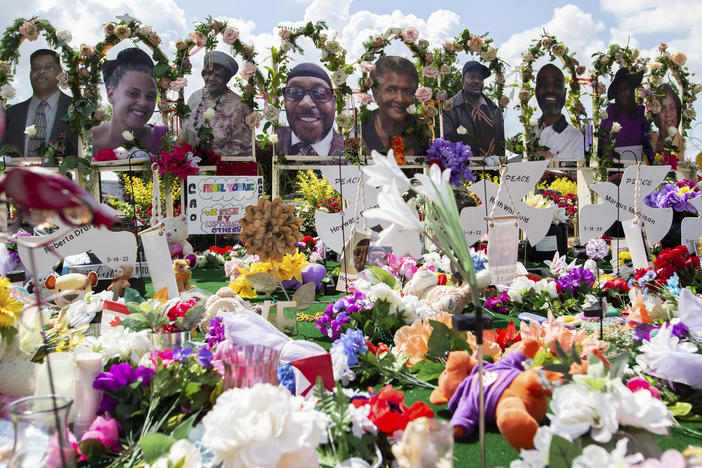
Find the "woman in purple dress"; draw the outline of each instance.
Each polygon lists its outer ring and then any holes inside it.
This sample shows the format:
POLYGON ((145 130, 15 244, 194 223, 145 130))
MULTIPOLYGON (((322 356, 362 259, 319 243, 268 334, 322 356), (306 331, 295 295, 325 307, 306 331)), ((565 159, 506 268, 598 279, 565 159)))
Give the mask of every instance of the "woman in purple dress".
POLYGON ((614 100, 614 103, 606 106, 607 118, 601 121, 600 126, 609 135, 615 122, 622 126, 620 130, 613 135, 615 148, 630 146, 642 146, 643 155, 649 164, 653 161, 653 153, 650 140, 650 128, 644 113, 644 106, 636 103, 635 98, 635 89, 641 84, 643 76, 643 70, 636 73, 630 73, 626 67, 622 67, 616 73, 614 79, 610 85, 607 94, 608 100, 614 100))

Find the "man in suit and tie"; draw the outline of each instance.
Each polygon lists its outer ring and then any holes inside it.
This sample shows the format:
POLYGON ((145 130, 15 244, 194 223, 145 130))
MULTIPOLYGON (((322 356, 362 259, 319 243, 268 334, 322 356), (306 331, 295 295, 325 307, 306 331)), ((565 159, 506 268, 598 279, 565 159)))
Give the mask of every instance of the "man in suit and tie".
POLYGON ((333 129, 336 105, 336 97, 332 89, 332 83, 327 73, 320 67, 311 63, 302 63, 293 68, 288 77, 287 84, 283 91, 285 102, 285 109, 289 127, 281 127, 278 131, 278 143, 280 151, 285 155, 299 155, 342 156, 344 149, 343 137, 333 129))
POLYGON ((54 50, 40 49, 30 55, 30 80, 33 91, 32 97, 26 101, 13 105, 6 110, 6 131, 2 140, 2 145, 7 144, 16 147, 19 153, 12 156, 37 157, 40 145, 57 144, 57 156, 70 155, 78 155, 78 142, 77 135, 70 130, 68 123, 64 118, 72 101, 71 97, 63 93, 59 89, 57 76, 62 71, 58 54, 54 50), (36 130, 36 135, 32 137, 25 133, 25 129, 33 124, 36 130))

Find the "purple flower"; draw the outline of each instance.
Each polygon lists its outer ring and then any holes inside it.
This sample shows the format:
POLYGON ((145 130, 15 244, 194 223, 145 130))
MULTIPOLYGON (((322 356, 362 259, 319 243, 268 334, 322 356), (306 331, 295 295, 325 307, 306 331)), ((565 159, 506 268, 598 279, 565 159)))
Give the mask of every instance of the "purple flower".
POLYGON ((676 323, 676 324, 672 325, 672 329, 671 334, 676 337, 680 339, 681 339, 687 336, 689 330, 687 326, 680 322, 676 323))
POLYGON ((597 260, 605 258, 609 252, 609 248, 605 240, 600 238, 594 238, 586 243, 586 254, 590 259, 597 260))
POLYGON ((117 400, 106 393, 109 393, 118 394, 124 387, 136 381, 141 381, 142 388, 146 388, 149 384, 151 379, 155 374, 154 370, 146 367, 140 366, 136 369, 132 368, 128 363, 121 363, 110 366, 109 371, 99 373, 93 383, 93 387, 99 390, 103 390, 103 393, 98 413, 114 409, 117 405, 117 400))
POLYGON ((176 361, 180 362, 184 361, 188 359, 192 353, 192 346, 188 346, 184 348, 179 348, 174 351, 173 352, 173 359, 176 361))
POLYGON ((583 285, 591 287, 595 284, 595 278, 591 271, 582 267, 577 267, 566 274, 560 277, 556 281, 562 290, 571 290, 580 288, 583 285))
POLYGON ((344 348, 344 352, 348 358, 348 365, 352 366, 358 363, 358 355, 366 353, 368 350, 362 330, 350 329, 344 334, 340 335, 339 339, 335 341, 332 347, 341 346, 344 348))
POLYGON ((681 212, 685 211, 693 213, 696 213, 696 209, 689 203, 689 200, 698 196, 700 192, 691 190, 683 193, 678 189, 685 187, 694 188, 685 183, 679 184, 666 184, 657 192, 652 192, 644 198, 644 202, 647 206, 661 208, 672 208, 676 211, 681 212))
POLYGON ((465 182, 476 181, 476 177, 469 168, 469 158, 473 156, 470 147, 460 142, 451 142, 439 137, 433 141, 430 147, 427 151, 427 161, 430 163, 437 163, 443 169, 451 169, 450 182, 454 187, 460 187, 465 182))
POLYGON ((632 336, 635 341, 642 341, 650 339, 650 333, 653 329, 658 328, 646 323, 637 323, 632 336))
POLYGON ((211 351, 207 347, 202 347, 198 353, 196 357, 197 362, 204 368, 208 368, 212 367, 211 362, 213 355, 211 351))
POLYGON ((485 308, 491 311, 502 314, 508 314, 509 312, 507 306, 509 306, 511 301, 507 291, 503 291, 501 295, 497 296, 493 296, 486 299, 485 304, 485 308))
POLYGON ((209 328, 205 337, 205 339, 210 347, 210 348, 214 348, 218 344, 226 339, 224 327, 222 317, 215 317, 209 321, 209 328))

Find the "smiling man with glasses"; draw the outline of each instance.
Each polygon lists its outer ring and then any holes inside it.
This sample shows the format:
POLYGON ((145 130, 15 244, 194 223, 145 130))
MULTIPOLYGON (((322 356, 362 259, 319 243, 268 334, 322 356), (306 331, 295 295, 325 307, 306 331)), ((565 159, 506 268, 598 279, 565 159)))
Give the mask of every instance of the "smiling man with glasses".
POLYGON ((54 51, 49 49, 39 49, 30 55, 30 80, 33 91, 33 96, 27 100, 9 107, 6 112, 7 129, 1 144, 14 146, 19 153, 11 154, 15 156, 23 156, 34 157, 41 156, 41 146, 54 142, 57 146, 56 156, 71 155, 77 155, 77 135, 71 131, 65 117, 72 100, 70 96, 60 91, 58 77, 62 70, 59 59, 59 55, 54 51), (25 133, 25 129, 33 125, 36 130, 36 135, 31 137, 25 133))
POLYGON ((333 129, 336 104, 336 97, 333 91, 330 78, 322 68, 312 63, 302 63, 293 68, 288 77, 287 84, 283 91, 286 115, 289 126, 280 128, 278 132, 278 143, 280 151, 285 155, 304 155, 337 156, 343 155, 344 145, 342 136, 333 129))

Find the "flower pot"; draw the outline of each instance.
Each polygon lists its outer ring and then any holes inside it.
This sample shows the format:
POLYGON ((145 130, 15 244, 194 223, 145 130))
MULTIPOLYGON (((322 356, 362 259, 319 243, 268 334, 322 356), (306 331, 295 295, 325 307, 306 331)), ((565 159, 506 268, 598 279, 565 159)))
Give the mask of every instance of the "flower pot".
POLYGON ((551 225, 545 237, 535 245, 528 244, 527 251, 527 259, 536 262, 541 262, 553 259, 555 252, 558 252, 561 256, 567 254, 567 235, 566 224, 551 224, 551 225))
POLYGON ((149 334, 152 343, 157 350, 172 349, 179 349, 187 346, 187 342, 190 340, 192 331, 181 331, 183 332, 163 333, 157 333, 153 332, 149 334))

